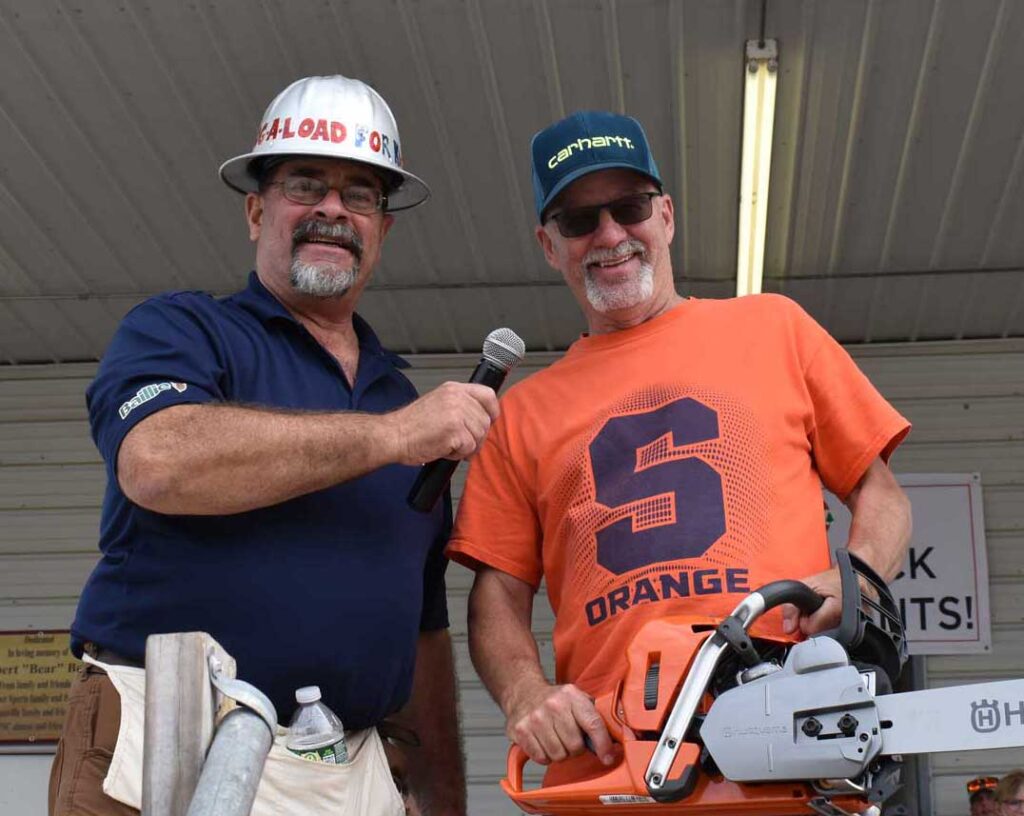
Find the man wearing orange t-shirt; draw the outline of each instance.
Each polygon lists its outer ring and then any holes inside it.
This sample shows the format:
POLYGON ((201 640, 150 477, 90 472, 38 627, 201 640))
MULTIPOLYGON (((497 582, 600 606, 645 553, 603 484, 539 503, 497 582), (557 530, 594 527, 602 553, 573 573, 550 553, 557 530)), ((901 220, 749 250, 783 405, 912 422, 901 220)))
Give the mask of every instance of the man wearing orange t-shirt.
POLYGON ((507 717, 507 734, 536 762, 546 764, 582 754, 586 734, 596 755, 574 763, 577 771, 616 761, 616 750, 591 698, 612 688, 624 670, 626 649, 637 630, 649 619, 679 612, 726 617, 742 596, 773 579, 800 578, 827 599, 817 613, 807 617, 788 607, 760 620, 753 633, 811 634, 838 622, 840 592, 838 574, 831 567, 822 510, 822 483, 844 500, 854 513, 848 547, 888 580, 896 574, 910 537, 909 503, 885 463, 910 425, 881 397, 841 347, 795 303, 778 295, 761 295, 722 301, 682 298, 675 290, 669 248, 674 232, 674 212, 639 122, 613 113, 576 113, 535 135, 532 146, 538 239, 549 264, 561 272, 585 314, 589 329, 560 360, 507 392, 500 417, 471 467, 448 555, 477 571, 470 601, 470 647, 477 671, 507 717), (555 617, 556 683, 544 678, 530 626, 534 594, 543 578, 555 617))

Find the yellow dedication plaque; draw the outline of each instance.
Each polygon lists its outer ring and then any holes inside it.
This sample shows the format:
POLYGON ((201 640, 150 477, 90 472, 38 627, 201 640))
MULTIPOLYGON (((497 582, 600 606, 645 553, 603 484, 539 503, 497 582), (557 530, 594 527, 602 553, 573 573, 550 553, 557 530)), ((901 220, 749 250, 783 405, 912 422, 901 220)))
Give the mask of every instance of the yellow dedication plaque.
POLYGON ((56 742, 59 738, 63 724, 70 685, 81 665, 69 652, 70 633, 63 631, 0 632, 0 746, 15 743, 30 743, 34 744, 56 742))

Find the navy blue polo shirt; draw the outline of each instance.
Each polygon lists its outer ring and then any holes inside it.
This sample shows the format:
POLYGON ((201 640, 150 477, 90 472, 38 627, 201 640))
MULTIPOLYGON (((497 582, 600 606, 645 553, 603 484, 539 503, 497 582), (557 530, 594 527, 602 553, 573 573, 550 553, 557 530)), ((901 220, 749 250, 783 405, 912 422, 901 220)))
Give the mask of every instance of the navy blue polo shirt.
POLYGON ((414 400, 415 388, 399 370, 409 364, 384 349, 364 320, 353 318, 361 349, 356 380, 350 388, 338 363, 252 274, 246 290, 221 300, 195 291, 156 296, 133 309, 120 325, 86 394, 93 437, 105 461, 108 481, 102 512, 99 562, 85 586, 72 628, 72 648, 80 657, 83 644, 90 641, 127 657, 142 659, 148 634, 206 630, 237 660, 238 675, 267 693, 285 724, 294 710, 294 689, 315 683, 348 729, 370 726, 405 703, 410 691, 418 632, 447 627, 443 550, 452 521, 449 501, 427 515, 410 510, 404 501, 418 470, 394 464, 346 483, 255 511, 217 517, 158 514, 135 505, 121 493, 115 472, 118 449, 128 431, 151 413, 182 403, 226 402, 291 409, 342 410, 382 413, 414 400))

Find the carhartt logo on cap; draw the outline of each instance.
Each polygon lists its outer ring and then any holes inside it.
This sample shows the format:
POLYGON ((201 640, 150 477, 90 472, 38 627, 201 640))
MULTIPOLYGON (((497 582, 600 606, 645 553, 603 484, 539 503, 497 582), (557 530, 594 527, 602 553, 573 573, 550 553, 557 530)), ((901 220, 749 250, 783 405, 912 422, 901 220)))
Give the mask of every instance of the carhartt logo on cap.
POLYGON ((591 138, 581 137, 566 145, 551 156, 547 163, 548 169, 553 169, 562 162, 570 158, 574 150, 581 151, 587 149, 605 148, 617 146, 632 150, 636 149, 629 138, 621 136, 597 136, 591 138))
POLYGON ((617 168, 635 171, 649 178, 661 189, 661 179, 642 126, 635 118, 615 113, 596 111, 579 111, 536 133, 531 143, 533 171, 532 178, 537 215, 542 221, 546 210, 553 201, 567 186, 588 173, 617 168))

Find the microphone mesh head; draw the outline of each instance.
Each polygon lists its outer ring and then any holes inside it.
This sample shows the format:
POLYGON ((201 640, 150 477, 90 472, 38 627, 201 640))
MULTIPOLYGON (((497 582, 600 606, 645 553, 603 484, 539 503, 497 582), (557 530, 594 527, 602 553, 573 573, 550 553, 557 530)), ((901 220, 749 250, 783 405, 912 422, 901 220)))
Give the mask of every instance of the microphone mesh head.
POLYGON ((506 328, 498 328, 488 334, 483 343, 482 356, 487 360, 507 372, 520 362, 525 354, 525 343, 513 330, 506 328))

